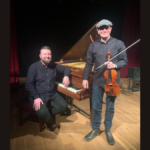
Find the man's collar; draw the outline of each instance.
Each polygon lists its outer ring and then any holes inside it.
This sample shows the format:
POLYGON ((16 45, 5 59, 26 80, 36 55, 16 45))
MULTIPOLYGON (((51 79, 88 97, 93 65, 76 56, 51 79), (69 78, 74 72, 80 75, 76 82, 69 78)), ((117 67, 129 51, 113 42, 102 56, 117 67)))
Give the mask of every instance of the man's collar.
POLYGON ((102 41, 101 42, 101 37, 100 39, 101 43, 105 43, 105 44, 109 42, 108 41, 113 37, 110 36, 108 40, 107 39, 106 43, 102 41))
POLYGON ((43 62, 40 60, 39 61, 42 66, 45 66, 43 62))

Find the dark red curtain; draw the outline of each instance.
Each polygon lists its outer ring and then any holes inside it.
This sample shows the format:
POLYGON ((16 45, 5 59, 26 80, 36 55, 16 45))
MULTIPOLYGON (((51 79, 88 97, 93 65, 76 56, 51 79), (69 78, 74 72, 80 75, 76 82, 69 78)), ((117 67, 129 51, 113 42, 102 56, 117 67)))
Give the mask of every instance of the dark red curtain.
MULTIPOLYGON (((135 3, 131 2, 128 2, 126 5, 124 18, 123 35, 122 41, 125 43, 126 47, 127 47, 139 39, 140 39, 140 4, 135 3)), ((125 52, 127 52, 128 64, 126 67, 122 68, 121 69, 121 77, 123 78, 127 78, 128 76, 128 68, 133 67, 140 67, 140 42, 130 48, 125 52)))
POLYGON ((19 81, 19 69, 18 58, 17 43, 16 29, 15 18, 14 10, 13 5, 13 1, 10 1, 10 84, 11 89, 12 89, 16 90, 13 88, 16 88, 19 81))

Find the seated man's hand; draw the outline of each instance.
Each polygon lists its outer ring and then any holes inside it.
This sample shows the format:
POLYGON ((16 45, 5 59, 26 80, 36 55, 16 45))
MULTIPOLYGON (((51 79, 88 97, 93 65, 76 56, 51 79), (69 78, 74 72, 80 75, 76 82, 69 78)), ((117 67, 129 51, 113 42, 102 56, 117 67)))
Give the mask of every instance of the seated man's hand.
POLYGON ((33 109, 34 107, 37 112, 40 108, 40 104, 43 104, 44 105, 43 101, 41 100, 43 99, 38 98, 34 100, 33 109))
POLYGON ((69 77, 68 76, 64 76, 63 80, 62 84, 63 83, 66 88, 70 83, 69 77))
POLYGON ((89 85, 88 80, 84 80, 83 79, 82 84, 85 89, 88 89, 89 87, 89 85))

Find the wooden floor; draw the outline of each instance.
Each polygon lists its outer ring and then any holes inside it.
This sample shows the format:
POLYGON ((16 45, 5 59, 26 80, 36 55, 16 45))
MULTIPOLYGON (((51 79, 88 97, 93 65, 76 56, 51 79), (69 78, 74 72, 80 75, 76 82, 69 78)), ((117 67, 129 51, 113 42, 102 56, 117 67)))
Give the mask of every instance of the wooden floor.
MULTIPOLYGON (((99 136, 90 142, 86 142, 84 139, 85 135, 89 133, 92 129, 90 125, 90 121, 89 117, 81 113, 77 112, 69 116, 64 116, 56 115, 57 123, 61 126, 59 135, 56 135, 46 129, 45 128, 43 132, 39 132, 39 124, 35 122, 27 121, 21 128, 19 125, 19 121, 18 110, 15 106, 15 102, 11 102, 10 113, 10 150, 140 150, 140 91, 135 92, 131 92, 129 96, 121 93, 118 97, 115 103, 115 113, 111 130, 115 139, 115 145, 111 146, 107 143, 106 137, 104 132, 99 136)), ((74 104, 81 108, 87 112, 90 113, 89 104, 89 99, 83 100, 85 101, 80 101, 74 100, 74 104)), ((101 130, 105 130, 104 126, 105 110, 106 106, 107 105, 103 104, 102 109, 102 123, 100 127, 101 130)), ((104 99, 105 101, 105 94, 104 99)))

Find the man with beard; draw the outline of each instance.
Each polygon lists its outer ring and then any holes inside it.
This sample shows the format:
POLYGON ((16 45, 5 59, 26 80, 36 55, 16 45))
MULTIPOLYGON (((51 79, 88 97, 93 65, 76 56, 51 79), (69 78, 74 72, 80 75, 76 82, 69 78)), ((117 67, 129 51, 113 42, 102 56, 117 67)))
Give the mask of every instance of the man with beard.
MULTIPOLYGON (((83 83, 82 83, 84 88, 88 90, 89 86, 88 80, 94 63, 96 68, 105 63, 105 64, 106 65, 99 69, 94 73, 94 77, 92 87, 92 104, 93 122, 91 123, 92 129, 92 131, 85 136, 85 140, 87 141, 91 141, 92 140, 97 136, 101 134, 100 128, 101 122, 101 118, 102 102, 106 80, 104 76, 104 71, 108 69, 114 69, 118 72, 118 76, 116 81, 118 85, 120 82, 120 68, 124 67, 127 65, 128 61, 126 56, 126 52, 124 52, 119 55, 111 61, 107 62, 107 54, 109 50, 112 58, 114 56, 125 49, 125 45, 122 41, 112 37, 110 35, 112 28, 112 24, 109 20, 103 19, 96 25, 96 29, 101 38, 91 43, 88 49, 87 54, 86 64, 83 75, 83 83)), ((112 135, 110 130, 112 126, 112 122, 114 114, 114 106, 115 100, 117 96, 113 96, 109 95, 106 94, 106 104, 105 119, 104 123, 105 127, 105 132, 107 140, 107 142, 111 145, 115 144, 115 141, 112 135)))
POLYGON ((59 127, 56 125, 55 120, 55 114, 57 114, 63 112, 67 109, 67 103, 57 92, 56 86, 55 85, 56 77, 57 73, 62 73, 64 74, 63 83, 66 88, 70 83, 69 79, 70 71, 69 67, 64 66, 51 62, 52 58, 52 54, 50 48, 47 46, 45 46, 41 48, 39 56, 40 60, 34 63, 29 67, 27 75, 25 88, 29 93, 29 101, 35 110, 36 113, 39 118, 45 122, 48 128, 56 134, 60 133, 59 132, 59 127), (49 110, 49 105, 51 108, 50 112, 49 110))

